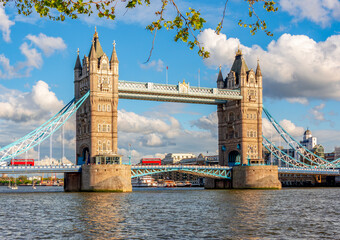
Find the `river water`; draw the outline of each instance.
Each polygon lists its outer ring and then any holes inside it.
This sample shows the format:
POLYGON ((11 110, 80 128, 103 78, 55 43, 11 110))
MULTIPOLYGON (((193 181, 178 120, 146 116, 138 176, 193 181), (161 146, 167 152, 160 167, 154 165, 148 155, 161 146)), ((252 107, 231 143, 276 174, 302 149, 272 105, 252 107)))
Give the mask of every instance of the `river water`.
POLYGON ((131 193, 64 193, 61 187, 38 187, 35 191, 30 187, 21 187, 17 190, 12 190, 5 187, 0 187, 0 239, 340 239, 340 188, 288 188, 281 190, 207 190, 194 188, 184 189, 136 189, 131 193))

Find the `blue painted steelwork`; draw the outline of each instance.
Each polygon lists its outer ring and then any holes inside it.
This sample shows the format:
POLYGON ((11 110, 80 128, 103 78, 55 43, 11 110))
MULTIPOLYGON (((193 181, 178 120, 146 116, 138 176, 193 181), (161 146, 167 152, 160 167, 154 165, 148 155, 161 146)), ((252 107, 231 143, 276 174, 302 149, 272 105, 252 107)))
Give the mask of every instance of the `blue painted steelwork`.
POLYGON ((263 141, 262 145, 278 159, 281 161, 286 163, 292 167, 310 168, 314 166, 312 166, 302 162, 296 159, 284 152, 280 149, 277 147, 264 136, 263 137, 263 141))
POLYGON ((263 107, 263 110, 265 114, 275 129, 291 148, 295 150, 302 158, 306 159, 312 163, 318 166, 322 167, 326 167, 333 168, 337 167, 336 162, 332 163, 315 154, 303 146, 300 142, 295 140, 279 123, 275 120, 267 110, 263 107))
POLYGON ((77 110, 87 98, 91 94, 88 91, 83 97, 76 102, 73 98, 66 106, 55 115, 43 124, 33 131, 16 141, 0 149, 0 161, 5 161, 9 159, 13 158, 29 150, 37 145, 46 139, 63 125, 77 110))
POLYGON ((308 168, 298 168, 282 167, 278 167, 278 172, 282 174, 284 173, 291 174, 303 174, 320 175, 339 176, 340 176, 340 170, 338 169, 332 169, 308 168))
MULTIPOLYGON (((155 166, 131 166, 131 172, 132 178, 149 175, 165 172, 177 171, 187 173, 204 177, 224 179, 231 179, 232 167, 224 166, 206 166, 184 165, 157 165, 155 166)), ((50 165, 46 166, 0 166, 0 174, 21 174, 44 173, 54 173, 77 172, 81 172, 81 166, 79 165, 66 166, 60 165, 50 165)), ((309 168, 299 168, 283 167, 279 167, 277 171, 281 174, 300 174, 321 175, 336 176, 340 176, 340 169, 331 169, 309 168)))
POLYGON ((131 166, 131 178, 139 177, 149 175, 165 172, 177 171, 187 173, 204 177, 224 179, 231 179, 231 169, 233 168, 226 166, 206 166, 184 165, 168 165, 142 166, 136 165, 138 166, 131 166))
POLYGON ((0 167, 0 174, 22 174, 43 173, 56 173, 75 172, 80 172, 81 170, 81 166, 79 165, 64 166, 62 165, 50 165, 46 166, 4 166, 0 167))

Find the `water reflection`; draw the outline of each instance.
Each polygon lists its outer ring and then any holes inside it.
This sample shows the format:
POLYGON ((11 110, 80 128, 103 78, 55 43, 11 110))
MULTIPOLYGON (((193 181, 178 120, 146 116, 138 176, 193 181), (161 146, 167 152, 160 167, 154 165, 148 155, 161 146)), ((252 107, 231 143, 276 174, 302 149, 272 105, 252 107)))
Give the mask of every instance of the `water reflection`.
MULTIPOLYGON (((130 193, 65 193, 55 188, 58 192, 43 192, 42 188, 37 190, 42 192, 34 192, 19 188, 15 193, 6 193, 6 188, 0 188, 0 239, 124 239, 276 239, 338 239, 340 234, 340 224, 338 220, 340 213, 340 188, 288 189, 277 191, 254 191, 224 190, 182 189, 160 190, 141 189, 130 193)), ((52 191, 50 187, 44 191, 52 191)))
POLYGON ((126 208, 130 208, 127 195, 130 193, 121 194, 113 193, 82 193, 81 196, 81 204, 79 204, 78 209, 80 213, 80 220, 82 223, 82 227, 84 230, 84 237, 105 238, 116 239, 120 238, 124 236, 123 232, 126 221, 126 208))

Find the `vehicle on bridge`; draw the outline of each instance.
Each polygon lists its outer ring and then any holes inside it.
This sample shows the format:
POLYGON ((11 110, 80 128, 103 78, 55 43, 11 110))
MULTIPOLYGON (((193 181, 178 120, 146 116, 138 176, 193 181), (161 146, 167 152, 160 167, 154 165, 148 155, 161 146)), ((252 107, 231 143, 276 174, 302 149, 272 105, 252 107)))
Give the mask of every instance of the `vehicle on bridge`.
POLYGON ((34 159, 11 159, 11 161, 9 165, 12 166, 34 166, 34 159))

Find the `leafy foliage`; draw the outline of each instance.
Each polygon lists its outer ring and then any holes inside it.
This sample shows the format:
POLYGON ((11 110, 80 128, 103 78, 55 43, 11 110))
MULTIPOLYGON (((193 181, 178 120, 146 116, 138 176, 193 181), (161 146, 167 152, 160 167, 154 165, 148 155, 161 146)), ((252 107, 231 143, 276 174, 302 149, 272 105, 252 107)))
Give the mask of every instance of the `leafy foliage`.
MULTIPOLYGON (((37 12, 41 17, 47 17, 52 20, 59 21, 63 21, 68 17, 72 19, 76 19, 81 15, 85 15, 89 16, 95 14, 100 18, 106 18, 110 20, 115 20, 116 16, 115 10, 118 1, 126 2, 125 9, 131 9, 135 8, 139 5, 144 6, 150 5, 150 0, 13 0, 0 0, 3 6, 13 2, 19 14, 22 14, 26 16, 30 15, 33 11, 37 12)), ((203 30, 206 20, 202 18, 199 10, 191 8, 184 12, 179 9, 175 0, 158 0, 162 2, 161 9, 155 12, 157 20, 146 26, 147 30, 154 34, 154 38, 152 48, 150 52, 149 60, 152 52, 157 31, 163 28, 175 31, 174 41, 181 41, 187 43, 190 49, 198 48, 198 55, 204 58, 208 58, 211 54, 202 47, 196 38, 197 34, 203 30), (169 6, 173 6, 177 14, 174 19, 164 19, 164 13, 169 6)), ((240 20, 238 24, 243 27, 247 27, 251 28, 250 32, 253 36, 258 30, 262 30, 269 36, 273 35, 267 28, 266 22, 258 16, 254 9, 256 3, 262 2, 266 12, 274 12, 278 10, 273 0, 245 0, 249 6, 249 18, 255 16, 256 20, 255 22, 248 24, 240 20)), ((219 34, 223 27, 223 22, 226 12, 228 0, 226 0, 224 10, 221 19, 216 28, 216 33, 219 34)))

